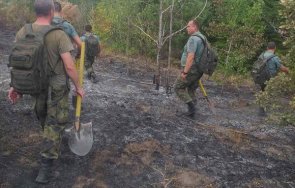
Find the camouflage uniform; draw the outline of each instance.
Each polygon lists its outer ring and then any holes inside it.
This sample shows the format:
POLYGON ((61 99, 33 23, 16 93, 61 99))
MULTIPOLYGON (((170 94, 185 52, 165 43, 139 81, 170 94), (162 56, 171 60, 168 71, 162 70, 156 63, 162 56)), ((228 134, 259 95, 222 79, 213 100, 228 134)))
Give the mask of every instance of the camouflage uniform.
POLYGON ((184 48, 181 60, 181 65, 184 69, 186 63, 187 53, 195 52, 195 57, 196 57, 190 70, 189 71, 185 80, 182 80, 181 76, 178 77, 174 86, 176 94, 183 102, 188 103, 194 101, 196 101, 196 93, 195 91, 198 87, 198 80, 202 77, 203 73, 197 68, 197 64, 200 60, 200 59, 204 46, 201 39, 198 37, 193 35, 199 35, 204 38, 206 38, 200 32, 196 32, 191 36, 190 37, 187 43, 184 48))
POLYGON ((63 131, 68 121, 69 111, 68 96, 70 91, 68 87, 64 88, 52 89, 54 88, 50 87, 49 91, 41 94, 35 97, 35 111, 43 129, 43 136, 44 138, 42 146, 43 148, 41 152, 41 156, 47 158, 53 159, 57 159, 59 155, 60 145, 63 131))
MULTIPOLYGON (((95 73, 93 68, 93 64, 95 61, 95 57, 97 56, 87 56, 85 52, 85 68, 87 72, 87 77, 90 79, 93 75, 95 78, 95 73)), ((93 35, 97 40, 99 44, 99 38, 98 36, 93 34, 94 33, 87 33, 89 32, 85 33, 85 34, 81 36, 81 40, 84 41, 86 41, 87 37, 91 35, 93 35)))
POLYGON ((181 76, 178 76, 178 77, 175 84, 175 90, 176 94, 183 102, 188 103, 196 100, 196 90, 198 87, 198 80, 202 77, 203 73, 198 71, 199 70, 195 70, 193 71, 189 71, 185 80, 182 80, 181 76))
MULTIPOLYGON (((46 46, 48 51, 48 55, 49 65, 52 69, 49 78, 49 87, 40 94, 36 96, 33 96, 35 100, 35 107, 34 109, 38 118, 43 129, 43 133, 44 141, 42 147, 41 156, 48 159, 57 159, 60 153, 60 149, 61 137, 66 124, 68 122, 69 110, 68 98, 70 89, 69 79, 66 73, 64 65, 61 59, 60 55, 67 52, 71 52, 73 50, 73 46, 71 42, 66 33, 60 30, 55 30, 46 35, 45 40, 46 46)), ((23 28, 16 34, 16 40, 22 38, 24 34, 24 30, 23 28)), ((37 30, 36 31, 44 29, 45 26, 37 25, 33 24, 33 31, 37 30)))
POLYGON ((87 72, 87 76, 90 77, 95 74, 94 71, 93 66, 92 66, 95 60, 95 57, 93 56, 91 57, 86 57, 85 62, 85 67, 87 72))

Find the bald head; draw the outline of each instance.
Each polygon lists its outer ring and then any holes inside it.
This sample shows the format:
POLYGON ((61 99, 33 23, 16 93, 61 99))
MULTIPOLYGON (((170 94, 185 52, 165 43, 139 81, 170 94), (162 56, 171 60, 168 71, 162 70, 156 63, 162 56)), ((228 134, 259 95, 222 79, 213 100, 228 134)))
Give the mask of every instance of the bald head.
POLYGON ((35 0, 34 6, 35 12, 37 16, 49 16, 54 9, 54 5, 52 0, 35 0))

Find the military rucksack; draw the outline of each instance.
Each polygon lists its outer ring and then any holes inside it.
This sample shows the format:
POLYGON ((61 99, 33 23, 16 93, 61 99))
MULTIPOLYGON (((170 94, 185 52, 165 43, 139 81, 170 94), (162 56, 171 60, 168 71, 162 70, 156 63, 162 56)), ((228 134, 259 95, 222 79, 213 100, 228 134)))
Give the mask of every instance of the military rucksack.
POLYGON ((272 59, 276 55, 272 55, 266 58, 264 56, 264 54, 263 54, 254 62, 251 73, 253 79, 255 83, 261 85, 265 83, 265 81, 269 80, 271 77, 271 75, 269 70, 267 66, 267 62, 272 59))
POLYGON ((98 55, 100 51, 99 42, 97 37, 96 37, 92 34, 88 35, 85 35, 85 43, 86 53, 86 57, 94 57, 98 55))
POLYGON ((26 24, 24 27, 24 37, 17 40, 12 49, 9 59, 8 67, 12 68, 11 69, 11 85, 18 93, 25 94, 29 94, 33 95, 38 94, 44 89, 48 88, 49 63, 48 56, 46 51, 46 47, 44 41, 44 37, 51 31, 61 29, 57 27, 49 26, 38 32, 34 32, 31 24, 26 24))
POLYGON ((218 62, 218 58, 217 54, 214 50, 210 45, 207 40, 202 37, 199 35, 192 35, 199 37, 202 41, 204 45, 204 48, 200 58, 200 62, 197 65, 198 69, 202 71, 202 72, 211 76, 215 70, 217 66, 218 62))

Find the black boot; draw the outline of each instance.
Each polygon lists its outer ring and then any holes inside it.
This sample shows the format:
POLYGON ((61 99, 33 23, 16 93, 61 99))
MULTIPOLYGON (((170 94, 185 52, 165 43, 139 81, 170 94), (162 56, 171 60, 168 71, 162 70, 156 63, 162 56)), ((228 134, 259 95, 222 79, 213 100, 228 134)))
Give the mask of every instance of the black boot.
POLYGON ((258 115, 262 117, 266 117, 267 115, 264 108, 263 107, 259 107, 259 110, 258 115))
POLYGON ((37 183, 44 184, 48 183, 51 175, 51 170, 53 163, 53 159, 49 159, 42 157, 41 162, 40 168, 38 174, 38 175, 35 180, 37 183))
POLYGON ((187 116, 194 117, 196 109, 195 110, 195 106, 193 102, 192 101, 188 103, 187 102, 188 108, 188 112, 186 114, 187 116))
POLYGON ((91 73, 87 73, 87 76, 86 76, 88 80, 91 80, 92 76, 92 74, 91 73))
POLYGON ((98 82, 97 75, 96 77, 95 73, 91 73, 91 79, 92 83, 97 83, 98 82))

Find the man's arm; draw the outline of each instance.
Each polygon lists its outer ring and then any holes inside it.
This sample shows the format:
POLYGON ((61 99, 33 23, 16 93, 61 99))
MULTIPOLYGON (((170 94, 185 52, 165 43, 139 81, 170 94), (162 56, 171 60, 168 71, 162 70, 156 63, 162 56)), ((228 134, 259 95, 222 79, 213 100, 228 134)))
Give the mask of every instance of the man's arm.
POLYGON ((82 42, 79 36, 77 35, 76 34, 73 38, 73 39, 75 43, 76 45, 77 43, 78 48, 81 49, 82 43, 82 42))
POLYGON ((190 53, 187 54, 186 64, 184 69, 182 73, 182 75, 185 75, 185 77, 182 78, 185 78, 186 76, 186 74, 190 71, 191 67, 193 64, 193 62, 195 58, 195 53, 190 52, 190 53))
POLYGON ((80 86, 78 77, 78 73, 75 67, 74 62, 70 53, 68 52, 61 54, 61 57, 66 70, 67 75, 69 76, 75 86, 77 94, 78 94, 82 97, 84 97, 85 94, 83 88, 80 86))
POLYGON ((184 81, 193 64, 195 59, 195 54, 197 47, 197 42, 195 38, 191 37, 190 37, 187 43, 187 53, 186 64, 183 71, 181 75, 181 76, 184 81))
POLYGON ((289 73, 289 69, 288 68, 281 64, 280 69, 280 71, 287 73, 289 73))

